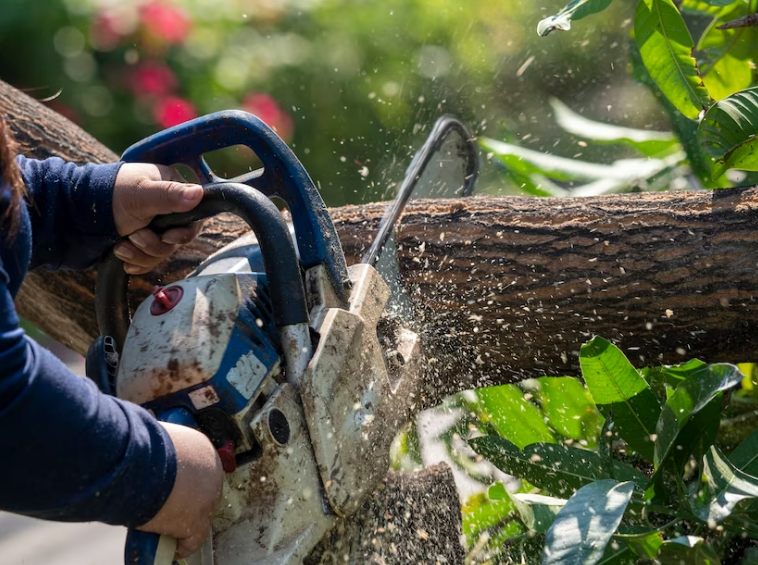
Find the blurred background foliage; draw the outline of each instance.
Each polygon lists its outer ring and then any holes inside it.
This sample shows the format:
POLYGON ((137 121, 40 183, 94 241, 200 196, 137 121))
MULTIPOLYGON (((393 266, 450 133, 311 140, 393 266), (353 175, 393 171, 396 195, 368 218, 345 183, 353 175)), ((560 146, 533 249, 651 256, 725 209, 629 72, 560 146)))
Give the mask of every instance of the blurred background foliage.
MULTIPOLYGON (((562 0, 538 3, 528 0, 228 0, 0 0, 0 78, 66 115, 118 153, 139 139, 194 116, 224 109, 241 108, 257 114, 290 143, 331 206, 386 198, 438 115, 449 112, 468 122, 476 135, 514 142, 537 151, 608 162, 634 154, 630 147, 587 144, 557 128, 549 100, 556 97, 576 112, 604 121, 645 129, 669 129, 666 116, 647 89, 632 79, 627 47, 634 6, 622 1, 587 21, 576 22, 571 33, 539 38, 536 23, 562 6, 562 0)), ((508 181, 485 165, 479 191, 514 191, 508 181)))

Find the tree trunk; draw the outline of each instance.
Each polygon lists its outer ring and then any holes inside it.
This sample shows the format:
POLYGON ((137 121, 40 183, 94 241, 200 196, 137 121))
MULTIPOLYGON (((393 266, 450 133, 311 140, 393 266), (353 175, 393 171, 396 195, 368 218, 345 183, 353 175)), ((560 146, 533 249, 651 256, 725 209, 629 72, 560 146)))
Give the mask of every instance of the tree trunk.
MULTIPOLYGON (((578 374, 578 348, 596 333, 616 342, 635 364, 681 361, 696 356, 707 361, 754 361, 758 349, 755 288, 758 265, 758 235, 752 230, 758 218, 758 190, 751 187, 713 192, 639 194, 580 199, 482 198, 448 201, 421 201, 410 206, 398 236, 402 277, 412 299, 433 369, 425 382, 424 406, 435 405, 445 396, 471 387, 503 383, 530 376, 578 374)), ((82 353, 97 333, 93 302, 94 273, 33 273, 28 277, 16 302, 20 312, 49 334, 82 353)), ((25 153, 37 156, 58 155, 77 162, 113 160, 116 156, 72 124, 0 82, 0 109, 6 113, 25 153)), ((137 302, 155 282, 180 278, 204 257, 248 231, 236 218, 220 217, 210 220, 204 234, 155 272, 132 283, 132 297, 137 302)), ((362 206, 349 206, 331 211, 349 262, 355 262, 369 243, 384 209, 379 203, 362 206)))

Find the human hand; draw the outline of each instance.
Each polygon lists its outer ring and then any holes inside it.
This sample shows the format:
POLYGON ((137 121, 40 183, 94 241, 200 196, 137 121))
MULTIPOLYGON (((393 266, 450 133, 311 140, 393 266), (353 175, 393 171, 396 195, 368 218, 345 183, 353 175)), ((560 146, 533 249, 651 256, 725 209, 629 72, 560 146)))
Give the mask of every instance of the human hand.
POLYGON ((218 454, 207 437, 201 433, 189 427, 167 423, 161 423, 168 432, 175 447, 177 462, 177 472, 174 486, 165 504, 154 518, 139 528, 139 530, 173 536, 177 541, 177 550, 175 559, 181 559, 193 554, 200 548, 210 532, 212 517, 219 503, 224 473, 218 454))
POLYGON ((156 215, 189 211, 201 201, 203 193, 201 186, 194 184, 186 184, 175 170, 167 166, 139 163, 126 163, 121 166, 116 178, 113 191, 113 213, 118 235, 129 237, 127 241, 119 242, 114 249, 116 256, 123 261, 125 271, 130 274, 145 274, 177 250, 181 244, 188 243, 197 236, 202 226, 202 221, 186 227, 171 229, 160 235, 146 228, 156 215))

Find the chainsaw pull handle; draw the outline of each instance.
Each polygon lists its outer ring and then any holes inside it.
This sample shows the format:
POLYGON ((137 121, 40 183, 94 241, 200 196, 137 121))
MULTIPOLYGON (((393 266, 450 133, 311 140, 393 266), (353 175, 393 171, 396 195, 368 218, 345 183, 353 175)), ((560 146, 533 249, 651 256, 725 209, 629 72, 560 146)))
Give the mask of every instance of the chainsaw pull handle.
MULTIPOLYGON (((259 242, 268 278, 275 320, 279 328, 308 322, 308 311, 300 267, 291 237, 285 220, 272 201, 254 188, 240 183, 225 182, 205 185, 203 198, 200 204, 188 212, 157 216, 148 227, 158 232, 230 211, 244 220, 255 234, 259 242)), ((117 258, 111 250, 98 267, 95 298, 97 320, 101 335, 109 335, 115 340, 117 352, 121 353, 130 322, 130 313, 128 303, 128 275, 123 268, 123 262, 117 258)))
POLYGON ((227 180, 216 176, 203 158, 204 153, 237 145, 242 145, 252 149, 264 165, 263 169, 228 180, 253 186, 269 198, 276 196, 285 201, 292 216, 297 244, 303 266, 308 269, 319 264, 325 264, 337 296, 346 301, 349 282, 345 260, 333 222, 319 193, 308 173, 292 151, 277 134, 256 116, 242 111, 230 110, 207 115, 157 133, 129 147, 122 156, 123 162, 145 162, 166 165, 182 164, 190 168, 202 183, 214 183, 227 180))

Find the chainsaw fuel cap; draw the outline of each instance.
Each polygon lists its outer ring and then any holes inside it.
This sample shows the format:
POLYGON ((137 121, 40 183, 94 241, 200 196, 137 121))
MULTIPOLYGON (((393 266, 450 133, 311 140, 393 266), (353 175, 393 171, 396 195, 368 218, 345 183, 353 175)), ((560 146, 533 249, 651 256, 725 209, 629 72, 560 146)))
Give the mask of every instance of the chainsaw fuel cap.
POLYGON ((154 299, 150 307, 150 313, 155 316, 164 314, 174 308, 181 300, 183 293, 181 286, 174 286, 166 288, 156 285, 153 290, 152 294, 154 299))

